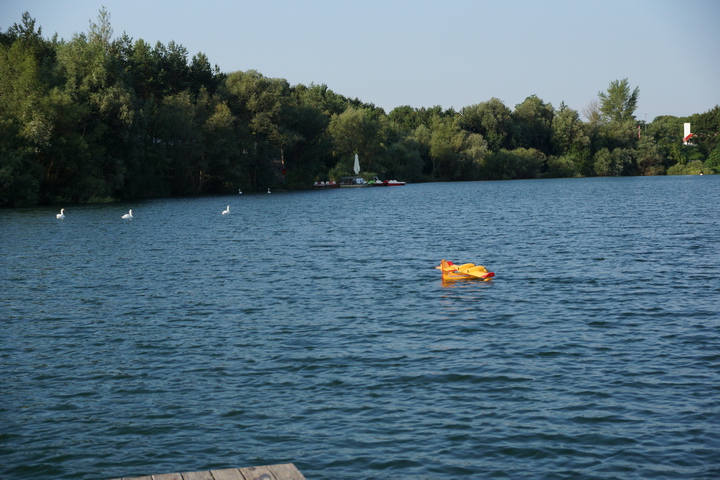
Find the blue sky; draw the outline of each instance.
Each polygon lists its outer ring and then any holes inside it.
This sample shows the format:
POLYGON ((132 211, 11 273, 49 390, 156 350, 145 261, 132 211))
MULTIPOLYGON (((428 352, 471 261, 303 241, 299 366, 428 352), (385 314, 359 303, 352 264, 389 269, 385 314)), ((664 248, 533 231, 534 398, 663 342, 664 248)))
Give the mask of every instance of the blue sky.
POLYGON ((134 39, 142 39, 151 44, 175 41, 188 49, 190 56, 201 51, 224 72, 255 69, 266 76, 284 78, 291 84, 326 84, 334 92, 382 107, 388 112, 398 106, 460 108, 498 97, 511 109, 533 93, 557 108, 562 101, 579 113, 615 80, 628 78, 631 86, 641 88, 636 118, 650 121, 657 115, 685 116, 706 111, 720 103, 720 0, 629 0, 575 1, 395 0, 334 1, 328 0, 209 0, 201 5, 196 1, 110 0, 0 0, 0 29, 6 31, 27 10, 43 30, 43 36, 70 39, 76 33, 86 32, 102 6, 107 8, 116 38, 124 32, 134 39))

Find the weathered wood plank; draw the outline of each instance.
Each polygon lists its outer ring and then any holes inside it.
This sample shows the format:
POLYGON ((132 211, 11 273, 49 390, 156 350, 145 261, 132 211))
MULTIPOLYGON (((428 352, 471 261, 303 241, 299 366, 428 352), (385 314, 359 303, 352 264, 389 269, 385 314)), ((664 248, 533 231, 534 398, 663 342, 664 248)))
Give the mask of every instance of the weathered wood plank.
POLYGON ((128 477, 113 479, 114 480, 307 480, 299 470, 291 463, 266 466, 222 469, 206 471, 175 473, 171 473, 137 477, 128 477))
POLYGON ((257 467, 245 467, 239 469, 241 473, 246 480, 277 480, 267 466, 259 466, 257 467))
POLYGON ((184 472, 180 475, 182 475, 182 480, 214 480, 212 475, 210 471, 199 471, 197 472, 184 472))
POLYGON ((230 469, 215 470, 211 470, 211 474, 213 475, 214 480, 246 480, 240 472, 238 468, 228 468, 230 469))
POLYGON ((278 480, 307 480, 301 472, 291 462, 286 464, 270 465, 268 467, 278 480))
POLYGON ((154 480, 182 480, 182 477, 180 473, 171 473, 167 474, 153 475, 152 478, 154 480))

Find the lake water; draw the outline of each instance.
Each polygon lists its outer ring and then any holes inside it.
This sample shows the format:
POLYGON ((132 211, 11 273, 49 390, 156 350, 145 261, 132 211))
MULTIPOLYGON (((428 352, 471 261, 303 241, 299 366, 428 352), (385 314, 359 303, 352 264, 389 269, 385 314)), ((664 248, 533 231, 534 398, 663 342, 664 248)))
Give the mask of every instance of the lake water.
POLYGON ((399 187, 293 192, 66 207, 66 219, 57 221, 54 208, 0 210, 0 477, 12 479, 95 479, 293 462, 308 479, 636 478, 720 478, 720 175, 716 176, 610 178, 423 184, 399 187), (435 267, 443 259, 483 264, 497 275, 492 281, 443 284, 435 267), (132 207, 134 220, 119 218, 132 207), (229 203, 232 214, 220 215, 229 203))

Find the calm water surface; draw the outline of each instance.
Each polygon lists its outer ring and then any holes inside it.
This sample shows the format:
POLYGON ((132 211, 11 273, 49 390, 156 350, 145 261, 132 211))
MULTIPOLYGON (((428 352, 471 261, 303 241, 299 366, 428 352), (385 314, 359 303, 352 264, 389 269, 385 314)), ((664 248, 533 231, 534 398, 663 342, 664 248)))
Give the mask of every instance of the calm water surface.
POLYGON ((459 183, 147 201, 132 204, 66 207, 66 220, 55 220, 55 208, 0 210, 0 478, 93 479, 293 462, 308 479, 639 478, 720 478, 720 176, 459 183), (435 267, 441 259, 483 264, 496 273, 495 281, 443 284, 435 267), (131 207, 135 217, 131 222, 119 219, 131 207), (220 215, 228 203, 233 213, 220 215))

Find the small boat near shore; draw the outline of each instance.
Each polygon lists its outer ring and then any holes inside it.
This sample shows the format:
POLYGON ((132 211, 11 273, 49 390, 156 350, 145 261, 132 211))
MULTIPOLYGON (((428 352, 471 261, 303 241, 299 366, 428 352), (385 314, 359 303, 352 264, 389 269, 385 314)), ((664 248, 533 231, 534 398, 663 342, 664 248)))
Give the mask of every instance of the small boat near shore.
POLYGON ((371 185, 363 179, 365 178, 358 176, 348 176, 346 177, 341 177, 339 184, 340 188, 346 188, 367 187, 371 185))
POLYGON ((340 185, 336 182, 331 180, 329 181, 318 181, 314 183, 314 188, 322 189, 329 188, 338 188, 340 185))
POLYGON ((471 263, 457 265, 450 261, 443 259, 440 265, 434 268, 441 270, 443 281, 451 281, 467 279, 480 279, 484 281, 490 281, 495 274, 493 272, 489 272, 484 266, 471 263))
POLYGON ((352 188, 374 186, 401 186, 406 184, 406 182, 394 180, 380 180, 376 175, 371 181, 366 181, 360 174, 359 156, 355 154, 353 167, 354 175, 341 176, 338 182, 331 180, 326 181, 318 180, 313 184, 313 188, 318 189, 336 188, 340 187, 345 188, 352 188))
POLYGON ((372 186, 401 186, 406 184, 407 183, 403 181, 391 180, 381 180, 376 176, 368 183, 372 186))

